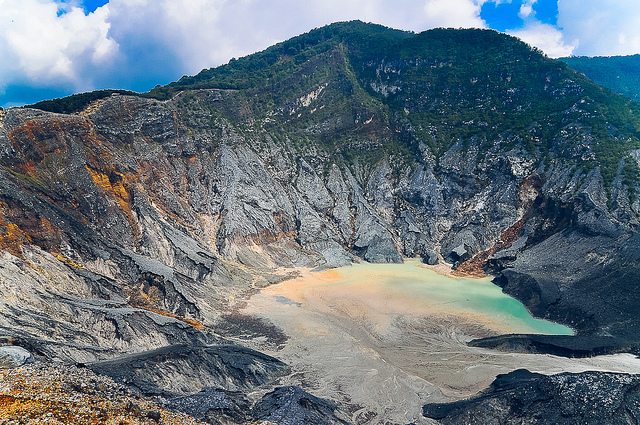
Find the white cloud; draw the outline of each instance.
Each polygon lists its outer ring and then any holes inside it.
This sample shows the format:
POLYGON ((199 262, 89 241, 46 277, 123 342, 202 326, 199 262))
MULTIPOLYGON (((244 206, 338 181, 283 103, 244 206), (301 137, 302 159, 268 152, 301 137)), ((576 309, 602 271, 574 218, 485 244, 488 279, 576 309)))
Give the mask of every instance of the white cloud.
POLYGON ((201 69, 225 63, 231 58, 248 54, 312 29, 334 22, 358 19, 403 29, 417 31, 443 26, 464 27, 485 27, 485 22, 479 17, 481 5, 487 0, 399 0, 392 2, 380 0, 273 0, 268 2, 255 0, 112 0, 109 5, 111 13, 109 20, 112 26, 112 35, 125 50, 134 37, 143 38, 138 44, 145 43, 149 46, 163 47, 168 59, 175 57, 182 63, 182 73, 196 73, 201 69))
MULTIPOLYGON (((145 50, 140 58, 149 59, 150 52, 154 52, 154 62, 148 63, 148 67, 160 67, 168 65, 164 61, 180 60, 182 66, 189 68, 192 63, 197 64, 219 60, 218 56, 225 55, 223 43, 227 37, 220 30, 220 14, 226 0, 111 0, 109 4, 110 15, 108 19, 112 27, 112 35, 123 48, 125 55, 132 56, 136 54, 135 49, 145 50)), ((136 62, 138 58, 125 56, 124 60, 136 62)))
MULTIPOLYGON (((245 55, 328 23, 356 19, 417 32, 436 27, 487 27, 480 15, 482 5, 488 2, 499 4, 512 0, 285 0, 115 0, 86 16, 77 0, 0 0, 0 88, 18 84, 45 87, 65 88, 70 91, 112 87, 142 90, 177 79, 184 74, 195 74, 202 69, 223 64, 231 58, 245 55)), ((526 24, 513 34, 542 49, 551 57, 572 54, 625 54, 640 52, 640 11, 635 0, 559 0, 558 28, 538 22, 533 7, 537 0, 524 0, 519 13, 526 24)))
POLYGON ((557 28, 553 26, 534 21, 528 24, 522 29, 513 31, 509 31, 509 33, 521 39, 527 43, 540 49, 550 57, 556 58, 571 55, 577 46, 577 42, 573 41, 571 44, 567 44, 564 39, 563 33, 557 28))
POLYGON ((573 0, 558 0, 558 25, 562 30, 567 40, 574 40, 578 45, 573 54, 584 55, 624 55, 640 53, 640 8, 637 0, 601 0, 595 1, 573 0))
POLYGON ((485 23, 480 17, 481 6, 487 0, 427 0, 424 6, 424 10, 430 27, 472 27, 485 28, 485 23))
POLYGON ((0 0, 0 52, 3 58, 0 69, 5 85, 13 79, 27 79, 36 84, 58 83, 65 82, 78 88, 86 84, 80 72, 83 68, 102 64, 117 52, 117 44, 108 37, 109 25, 106 20, 108 16, 108 7, 100 8, 87 16, 80 8, 48 1, 28 0, 0 0))
POLYGON ((533 5, 538 1, 536 0, 525 0, 521 5, 519 12, 519 14, 520 18, 525 19, 529 18, 532 14, 535 15, 534 11, 533 10, 533 5))

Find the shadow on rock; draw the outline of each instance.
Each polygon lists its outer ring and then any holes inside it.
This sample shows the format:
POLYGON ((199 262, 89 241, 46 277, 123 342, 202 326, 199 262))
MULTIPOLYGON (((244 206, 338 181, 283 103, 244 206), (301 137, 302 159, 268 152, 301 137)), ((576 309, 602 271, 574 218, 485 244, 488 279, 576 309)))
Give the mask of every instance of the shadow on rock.
POLYGON ((185 345, 174 345, 154 350, 120 357, 87 365, 91 369, 97 373, 106 375, 146 395, 164 394, 169 395, 183 395, 198 392, 204 387, 221 387, 232 391, 249 389, 272 382, 275 378, 288 374, 290 370, 288 365, 274 358, 254 350, 235 345, 221 345, 198 347, 192 347, 185 345))
POLYGON ((445 404, 428 404, 423 407, 423 416, 438 420, 444 425, 497 423, 506 425, 528 423, 572 425, 585 424, 619 424, 638 423, 640 416, 638 408, 640 404, 640 377, 626 374, 597 372, 587 372, 579 374, 565 373, 549 376, 534 373, 521 369, 507 374, 499 375, 489 388, 473 398, 445 404))

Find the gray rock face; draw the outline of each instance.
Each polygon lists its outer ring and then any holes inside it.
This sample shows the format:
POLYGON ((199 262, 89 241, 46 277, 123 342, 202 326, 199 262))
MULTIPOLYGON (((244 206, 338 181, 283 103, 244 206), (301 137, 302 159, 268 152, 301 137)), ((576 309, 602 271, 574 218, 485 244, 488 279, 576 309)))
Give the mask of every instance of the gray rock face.
POLYGON ((353 213, 351 209, 351 194, 344 181, 340 169, 336 164, 332 164, 328 178, 327 185, 335 201, 335 205, 331 213, 332 218, 335 222, 340 232, 343 241, 350 242, 353 238, 353 213))
POLYGON ((34 358, 32 354, 24 348, 17 346, 0 346, 0 369, 10 369, 21 366, 25 364, 34 362, 34 358))
POLYGON ((243 423, 247 422, 250 410, 250 403, 244 394, 238 392, 234 392, 206 387, 199 392, 191 395, 173 398, 169 400, 166 407, 171 410, 186 413, 195 418, 214 425, 223 425, 227 423, 243 423))
POLYGON ((317 175, 311 166, 302 159, 299 162, 300 169, 298 178, 296 184, 297 188, 303 195, 309 204, 313 206, 314 209, 321 212, 324 212, 335 206, 333 200, 321 178, 317 175))
POLYGON ((61 264, 52 256, 39 250, 25 251, 26 257, 32 265, 48 270, 49 277, 55 276, 55 281, 51 281, 34 269, 26 265, 25 261, 6 254, 0 258, 3 275, 0 287, 3 294, 22 293, 19 301, 0 305, 2 317, 1 325, 3 334, 12 336, 34 353, 47 359, 70 363, 95 361, 123 354, 159 348, 165 345, 180 343, 209 344, 219 341, 211 335, 200 331, 187 323, 174 317, 131 306, 126 301, 128 294, 111 279, 61 264))
POLYGON ((423 260, 426 264, 433 265, 439 264, 438 263, 439 259, 438 258, 438 254, 432 251, 426 251, 424 255, 423 260))
POLYGON ((196 393, 204 387, 223 388, 230 391, 248 390, 269 383, 278 377, 289 373, 289 367, 276 359, 266 355, 244 347, 232 345, 199 346, 187 345, 173 345, 154 350, 89 364, 87 366, 95 372, 112 377, 115 381, 135 388, 144 394, 165 394, 182 395, 196 393))
POLYGON ((316 397, 298 387, 289 386, 287 387, 281 387, 266 395, 253 407, 251 414, 257 420, 284 425, 346 425, 350 422, 342 418, 344 414, 339 411, 338 407, 334 404, 325 400, 316 397))
POLYGON ((520 370, 504 375, 499 375, 489 388, 477 397, 449 404, 430 404, 424 406, 423 412, 426 417, 436 419, 444 425, 455 424, 486 424, 493 423, 508 424, 559 424, 563 425, 592 424, 623 424, 636 423, 640 418, 640 382, 638 376, 597 372, 587 372, 580 374, 563 374, 548 376, 532 373, 525 370, 520 370))
POLYGON ((353 203, 356 211, 354 220, 355 238, 353 249, 363 258, 368 262, 377 263, 398 263, 403 261, 394 243, 392 234, 387 224, 372 205, 368 202, 354 177, 348 173, 348 180, 351 186, 353 203))

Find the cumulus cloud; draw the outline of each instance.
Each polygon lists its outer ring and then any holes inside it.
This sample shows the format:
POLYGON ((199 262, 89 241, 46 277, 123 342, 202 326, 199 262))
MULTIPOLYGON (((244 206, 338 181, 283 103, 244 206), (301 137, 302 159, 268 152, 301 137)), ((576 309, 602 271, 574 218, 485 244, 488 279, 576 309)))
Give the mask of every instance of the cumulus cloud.
POLYGON ((476 27, 483 28, 486 24, 480 17, 480 13, 482 5, 487 0, 427 0, 425 4, 424 9, 429 27, 476 27))
POLYGON ((509 33, 521 39, 527 43, 540 49, 550 57, 556 58, 559 57, 570 56, 575 50, 577 43, 575 40, 571 43, 566 43, 562 32, 557 28, 553 26, 536 22, 531 22, 522 29, 513 31, 509 31, 509 33))
MULTIPOLYGON (((202 69, 226 63, 230 58, 242 56, 331 22, 358 19, 416 32, 436 27, 487 27, 481 16, 482 5, 508 3, 513 0, 327 0, 113 0, 89 14, 80 0, 0 0, 0 89, 19 86, 40 87, 69 92, 102 88, 124 88, 141 91, 175 80, 186 74, 195 74, 202 69)), ((517 0, 523 27, 511 33, 542 49, 550 56, 573 54, 623 54, 640 52, 640 9, 635 6, 636 0, 558 0, 558 27, 542 23, 535 17, 536 0, 517 0)))
POLYGON ((0 52, 2 56, 0 67, 0 74, 5 85, 13 80, 28 81, 36 85, 57 84, 69 84, 75 87, 90 86, 85 79, 84 70, 102 65, 117 53, 117 44, 109 36, 108 7, 100 8, 86 16, 83 10, 77 7, 45 1, 31 0, 0 0, 0 52))
POLYGON ((533 5, 538 1, 536 0, 527 0, 522 3, 522 4, 519 11, 519 15, 522 19, 526 19, 530 17, 534 12, 533 9, 533 5))
POLYGON ((581 55, 626 55, 640 53, 640 9, 637 0, 602 0, 594 1, 572 0, 558 0, 558 25, 562 30, 566 39, 574 41, 577 45, 574 54, 581 55))

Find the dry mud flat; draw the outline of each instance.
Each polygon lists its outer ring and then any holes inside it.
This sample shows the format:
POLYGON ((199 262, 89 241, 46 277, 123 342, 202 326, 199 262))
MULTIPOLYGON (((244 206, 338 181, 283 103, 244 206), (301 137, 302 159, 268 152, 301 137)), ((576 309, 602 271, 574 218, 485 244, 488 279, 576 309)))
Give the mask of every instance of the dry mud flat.
MULTIPOLYGON (((420 267, 417 262, 408 262, 403 265, 378 265, 364 264, 321 272, 302 271, 299 278, 268 287, 250 298, 241 313, 268 319, 288 336, 288 340, 277 348, 263 337, 240 341, 274 356, 290 364, 294 372, 280 381, 281 385, 302 384, 315 395, 336 401, 350 414, 355 424, 428 424, 433 422, 420 414, 424 403, 452 401, 472 395, 487 387, 497 375, 521 368, 545 374, 591 370, 640 373, 640 360, 630 355, 603 356, 585 359, 570 359, 548 355, 507 353, 466 346, 469 340, 503 333, 532 332, 520 318, 491 317, 484 312, 468 308, 464 297, 458 301, 430 295, 418 286, 398 286, 389 281, 421 273, 434 280, 443 277, 420 267)), ((474 295, 471 290, 468 301, 472 303, 474 295)))

